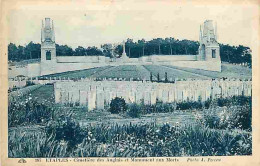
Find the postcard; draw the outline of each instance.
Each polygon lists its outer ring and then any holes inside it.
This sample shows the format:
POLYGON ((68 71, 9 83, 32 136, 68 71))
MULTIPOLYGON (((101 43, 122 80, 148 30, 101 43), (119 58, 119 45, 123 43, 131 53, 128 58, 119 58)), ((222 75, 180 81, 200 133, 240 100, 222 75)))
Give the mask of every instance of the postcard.
POLYGON ((26 165, 227 165, 259 165, 259 137, 259 27, 260 16, 259 1, 220 1, 216 2, 192 1, 154 0, 76 1, 60 0, 50 1, 38 0, 6 1, 1 2, 1 77, 0 81, 1 91, 1 164, 5 166, 26 165))

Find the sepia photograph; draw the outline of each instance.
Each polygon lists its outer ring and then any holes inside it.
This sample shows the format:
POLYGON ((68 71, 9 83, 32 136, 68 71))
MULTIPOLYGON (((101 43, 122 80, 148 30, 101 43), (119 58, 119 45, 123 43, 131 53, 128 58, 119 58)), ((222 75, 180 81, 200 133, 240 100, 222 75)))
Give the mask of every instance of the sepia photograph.
MULTIPOLYGON (((45 162, 58 160, 66 162, 71 157, 75 163, 90 157, 114 158, 119 161, 128 158, 132 162, 151 162, 159 157, 167 161, 172 157, 176 157, 253 156, 253 143, 252 100, 255 100, 252 82, 253 78, 253 60, 259 52, 252 51, 256 44, 253 27, 259 11, 256 4, 203 5, 202 3, 191 3, 184 4, 173 1, 106 1, 93 3, 80 3, 68 5, 58 3, 53 6, 49 5, 13 3, 17 6, 11 9, 3 19, 7 20, 6 31, 6 60, 8 104, 6 108, 7 116, 7 157, 11 159, 19 158, 18 163, 26 163, 27 158, 38 158, 38 162, 45 158, 45 162)), ((206 162, 211 162, 208 157, 206 162)))

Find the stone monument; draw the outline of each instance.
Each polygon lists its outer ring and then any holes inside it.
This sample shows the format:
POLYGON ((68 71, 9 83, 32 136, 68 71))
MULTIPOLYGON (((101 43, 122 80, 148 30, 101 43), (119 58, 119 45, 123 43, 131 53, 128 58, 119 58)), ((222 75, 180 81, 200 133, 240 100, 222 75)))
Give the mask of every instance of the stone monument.
POLYGON ((217 41, 217 28, 216 24, 214 29, 213 25, 213 21, 211 20, 206 20, 204 23, 203 28, 203 30, 201 25, 200 27, 200 40, 199 53, 198 60, 207 61, 213 61, 220 62, 220 49, 219 45, 217 41))
POLYGON ((124 40, 122 44, 123 48, 123 52, 121 58, 124 60, 122 61, 127 61, 129 59, 127 55, 126 56, 125 47, 125 42, 124 40))
POLYGON ((50 18, 45 18, 45 19, 44 23, 42 20, 41 38, 41 75, 49 74, 56 70, 56 52, 55 39, 54 26, 53 19, 51 22, 50 18))

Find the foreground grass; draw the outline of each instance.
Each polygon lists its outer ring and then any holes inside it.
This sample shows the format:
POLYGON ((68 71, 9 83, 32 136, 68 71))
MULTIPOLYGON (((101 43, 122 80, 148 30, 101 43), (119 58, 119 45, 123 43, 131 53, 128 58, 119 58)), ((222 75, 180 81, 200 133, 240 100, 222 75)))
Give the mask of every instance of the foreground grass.
MULTIPOLYGON (((104 124, 93 126, 90 125, 83 129, 84 133, 82 142, 78 142, 76 146, 72 149, 68 147, 69 141, 59 140, 55 139, 55 136, 48 137, 45 128, 30 130, 25 130, 13 129, 9 130, 9 157, 148 157, 185 156, 218 156, 241 155, 251 155, 252 151, 252 147, 251 142, 252 138, 251 133, 238 130, 221 130, 211 129, 197 125, 190 125, 172 126, 168 124, 164 124, 163 126, 156 125, 155 123, 131 125, 131 124, 121 126, 115 125, 109 126, 104 124)), ((76 137, 79 133, 75 133, 76 137)))

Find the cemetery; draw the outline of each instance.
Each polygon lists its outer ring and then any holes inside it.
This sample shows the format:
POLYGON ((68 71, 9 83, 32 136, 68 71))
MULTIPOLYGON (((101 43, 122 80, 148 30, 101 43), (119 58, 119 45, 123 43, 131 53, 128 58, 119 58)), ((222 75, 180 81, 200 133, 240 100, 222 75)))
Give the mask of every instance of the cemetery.
POLYGON ((136 58, 130 58, 126 55, 124 42, 122 43, 123 51, 122 55, 115 59, 98 55, 94 56, 56 56, 54 24, 49 17, 42 22, 41 41, 41 61, 25 65, 10 66, 9 73, 9 96, 8 111, 9 143, 8 152, 10 157, 123 157, 210 156, 245 155, 252 155, 252 128, 251 124, 252 116, 252 70, 245 67, 221 62, 220 55, 220 47, 217 41, 217 28, 211 20, 206 20, 200 28, 198 55, 153 55, 136 58))

